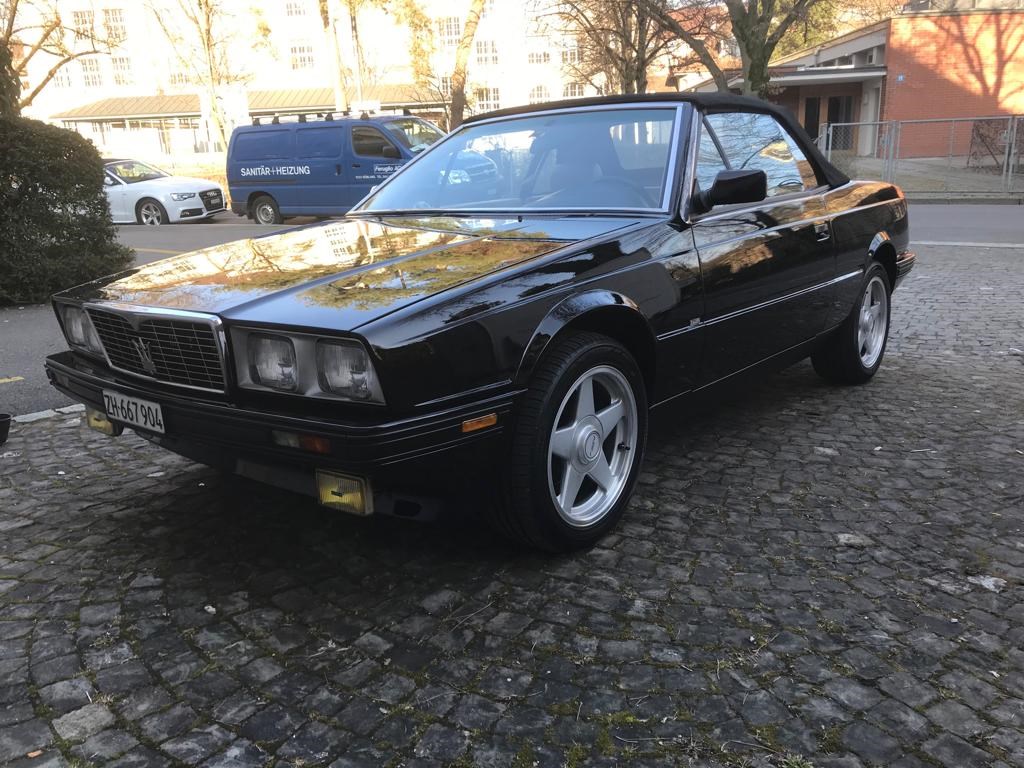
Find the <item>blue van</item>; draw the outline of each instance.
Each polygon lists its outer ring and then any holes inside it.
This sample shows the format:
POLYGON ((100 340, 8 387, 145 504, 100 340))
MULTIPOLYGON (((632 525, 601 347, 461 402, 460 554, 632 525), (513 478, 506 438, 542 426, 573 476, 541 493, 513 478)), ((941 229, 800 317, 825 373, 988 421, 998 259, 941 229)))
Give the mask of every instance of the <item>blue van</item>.
POLYGON ((311 121, 285 122, 237 127, 233 132, 228 147, 226 174, 233 212, 250 218, 261 224, 278 224, 287 216, 325 216, 343 214, 377 185, 419 152, 442 137, 443 133, 431 123, 412 116, 363 116, 311 121))

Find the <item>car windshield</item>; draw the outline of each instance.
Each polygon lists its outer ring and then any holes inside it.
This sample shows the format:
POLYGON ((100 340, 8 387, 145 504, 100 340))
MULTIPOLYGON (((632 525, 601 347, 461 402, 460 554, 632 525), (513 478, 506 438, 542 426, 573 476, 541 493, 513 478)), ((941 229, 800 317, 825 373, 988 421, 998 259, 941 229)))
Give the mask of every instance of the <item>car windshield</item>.
POLYGON ((415 154, 422 151, 443 137, 444 133, 432 124, 424 120, 416 118, 407 118, 388 121, 384 125, 387 131, 401 144, 415 154))
POLYGON ((385 184, 356 209, 360 212, 555 210, 660 210, 667 207, 666 192, 670 187, 672 150, 677 117, 677 105, 662 107, 617 108, 529 115, 465 126, 435 146, 385 184))
POLYGON ((168 174, 154 167, 138 161, 130 160, 123 160, 106 164, 106 169, 118 178, 126 183, 131 184, 168 176, 168 174))

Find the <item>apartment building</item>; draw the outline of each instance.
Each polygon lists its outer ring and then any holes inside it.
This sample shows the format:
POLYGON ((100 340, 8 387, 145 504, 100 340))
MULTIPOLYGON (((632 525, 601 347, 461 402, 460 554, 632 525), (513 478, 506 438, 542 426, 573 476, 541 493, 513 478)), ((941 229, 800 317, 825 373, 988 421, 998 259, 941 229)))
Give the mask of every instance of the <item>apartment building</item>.
MULTIPOLYGON (((222 0, 218 7, 226 40, 218 66, 230 74, 231 83, 214 94, 231 124, 286 113, 319 113, 336 109, 339 101, 354 108, 407 109, 443 122, 456 49, 463 27, 469 0, 427 0, 422 7, 430 19, 432 36, 423 47, 430 51, 428 65, 409 59, 413 44, 408 29, 384 8, 365 2, 351 22, 347 2, 329 0, 330 23, 326 30, 318 0, 222 0)), ((77 50, 102 49, 100 53, 82 56, 60 69, 25 114, 66 126, 89 136, 105 153, 126 153, 152 158, 218 151, 220 146, 208 120, 210 95, 196 72, 204 65, 196 33, 176 0, 57 0, 56 7, 66 25, 73 27, 68 44, 77 50)), ((469 60, 469 109, 475 111, 597 94, 601 85, 577 80, 569 73, 580 54, 573 39, 553 28, 538 1, 487 0, 469 60)), ((53 66, 53 59, 41 55, 32 62, 24 87, 33 87, 53 66)))

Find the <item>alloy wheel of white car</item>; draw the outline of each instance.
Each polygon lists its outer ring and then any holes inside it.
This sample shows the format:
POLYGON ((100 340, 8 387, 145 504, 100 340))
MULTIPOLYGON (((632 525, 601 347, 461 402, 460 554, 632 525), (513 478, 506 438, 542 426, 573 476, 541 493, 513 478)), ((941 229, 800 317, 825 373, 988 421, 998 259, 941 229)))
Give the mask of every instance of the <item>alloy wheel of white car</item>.
POLYGON ((161 225, 165 222, 163 209, 157 201, 147 200, 142 203, 139 207, 139 222, 144 225, 151 226, 157 226, 161 225))

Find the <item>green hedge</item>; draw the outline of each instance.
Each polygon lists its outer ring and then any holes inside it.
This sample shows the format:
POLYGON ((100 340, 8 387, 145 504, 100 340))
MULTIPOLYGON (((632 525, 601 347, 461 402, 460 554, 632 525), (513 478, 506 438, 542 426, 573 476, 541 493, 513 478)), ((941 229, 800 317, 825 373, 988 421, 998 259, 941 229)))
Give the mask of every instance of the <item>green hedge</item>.
POLYGON ((77 133, 24 118, 0 117, 0 304, 44 302, 54 292, 127 268, 132 262, 132 252, 117 242, 103 186, 102 161, 95 147, 77 133))

